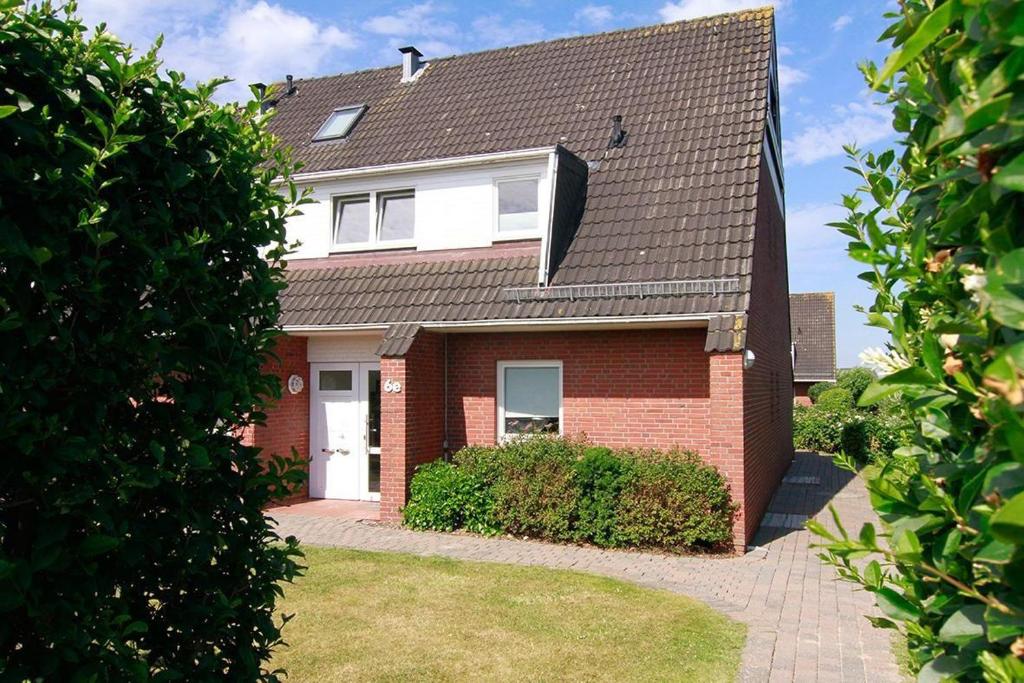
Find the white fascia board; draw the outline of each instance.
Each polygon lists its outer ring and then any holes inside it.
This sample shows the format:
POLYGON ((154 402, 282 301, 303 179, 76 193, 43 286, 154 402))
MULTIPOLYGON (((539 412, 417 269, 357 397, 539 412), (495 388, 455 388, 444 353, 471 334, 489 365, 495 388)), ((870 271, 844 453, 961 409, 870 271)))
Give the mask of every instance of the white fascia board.
MULTIPOLYGON (((305 173, 298 173, 292 176, 292 182, 301 183, 417 171, 446 169, 477 165, 537 159, 554 154, 555 146, 482 154, 415 161, 364 167, 342 169, 305 173)), ((283 177, 278 177, 273 182, 279 184, 284 182, 283 177)))
MULTIPOLYGON (((653 328, 663 326, 692 327, 704 327, 712 317, 723 315, 740 315, 742 311, 724 311, 711 314, 674 315, 602 317, 510 319, 463 321, 431 321, 415 322, 424 328, 439 331, 470 331, 474 330, 493 331, 503 328, 545 328, 622 327, 653 328)), ((352 325, 286 326, 282 328, 285 333, 302 335, 385 330, 396 322, 352 325)))
POLYGON ((538 284, 545 287, 549 282, 549 271, 551 244, 553 237, 553 227, 555 195, 558 169, 558 153, 553 149, 548 158, 548 175, 549 191, 548 196, 546 226, 542 238, 538 268, 538 284))

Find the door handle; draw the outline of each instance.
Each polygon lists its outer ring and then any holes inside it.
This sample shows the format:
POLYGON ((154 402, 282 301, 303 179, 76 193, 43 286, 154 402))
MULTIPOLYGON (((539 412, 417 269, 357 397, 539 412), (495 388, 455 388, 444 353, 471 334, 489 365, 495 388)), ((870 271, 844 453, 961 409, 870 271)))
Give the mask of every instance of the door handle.
POLYGON ((350 451, 347 449, 337 448, 339 449, 329 449, 325 448, 321 449, 321 453, 328 455, 336 454, 347 455, 350 451))

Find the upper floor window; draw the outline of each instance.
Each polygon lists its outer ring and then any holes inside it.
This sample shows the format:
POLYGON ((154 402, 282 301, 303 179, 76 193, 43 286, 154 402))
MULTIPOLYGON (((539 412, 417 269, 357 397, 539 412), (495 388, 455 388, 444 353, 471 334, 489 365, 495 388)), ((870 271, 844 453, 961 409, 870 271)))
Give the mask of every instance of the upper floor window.
POLYGON ((405 246, 413 239, 415 232, 415 194, 413 190, 337 196, 333 198, 332 244, 337 247, 405 246))
POLYGON ((348 136, 355 124, 367 109, 366 105, 358 105, 335 109, 313 137, 313 141, 318 141, 343 138, 348 136))
POLYGON ((378 241, 411 240, 414 235, 414 193, 411 189, 406 191, 383 193, 378 195, 378 241))
POLYGON ((539 206, 538 193, 539 182, 537 178, 506 180, 497 182, 497 233, 515 233, 532 232, 538 229, 539 206))

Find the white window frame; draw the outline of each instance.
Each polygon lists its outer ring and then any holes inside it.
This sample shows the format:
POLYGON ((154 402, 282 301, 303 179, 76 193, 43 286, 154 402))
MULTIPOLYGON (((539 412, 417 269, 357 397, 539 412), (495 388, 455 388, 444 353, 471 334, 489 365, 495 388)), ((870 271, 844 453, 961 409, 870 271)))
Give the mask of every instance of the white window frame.
POLYGON ((505 368, 543 367, 547 368, 556 367, 558 371, 558 434, 562 436, 564 428, 564 397, 563 364, 561 360, 518 360, 514 361, 497 361, 497 391, 496 402, 497 406, 496 435, 499 443, 522 436, 518 434, 506 434, 505 429, 505 368))
POLYGON ((400 249, 415 247, 416 221, 416 199, 417 191, 415 187, 405 186, 392 188, 354 192, 346 192, 329 195, 330 208, 330 253, 377 250, 400 249), (413 221, 413 237, 409 239, 395 240, 379 240, 380 224, 379 208, 380 204, 380 196, 406 192, 411 193, 414 202, 413 221), (334 240, 335 235, 336 201, 341 200, 368 197, 369 205, 369 219, 366 228, 367 241, 337 244, 334 240))
POLYGON ((357 104, 334 108, 324 121, 312 139, 313 142, 319 142, 335 140, 342 140, 346 139, 350 136, 368 108, 366 104, 357 104), (324 130, 335 115, 344 111, 354 111, 355 116, 352 121, 342 134, 332 135, 322 135, 324 130))
POLYGON ((541 175, 536 173, 494 177, 492 183, 492 239, 496 242, 537 238, 542 236, 541 219, 544 213, 541 209, 543 205, 541 198, 541 175), (529 180, 537 182, 537 225, 532 229, 512 231, 500 231, 500 219, 499 188, 502 183, 529 180))

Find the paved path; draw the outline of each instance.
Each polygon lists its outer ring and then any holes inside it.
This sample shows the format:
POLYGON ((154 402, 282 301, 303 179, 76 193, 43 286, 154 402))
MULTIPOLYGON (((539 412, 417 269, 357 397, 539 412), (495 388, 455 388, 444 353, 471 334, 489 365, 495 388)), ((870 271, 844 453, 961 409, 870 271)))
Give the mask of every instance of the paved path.
POLYGON ((832 568, 822 565, 811 546, 812 537, 801 525, 810 515, 834 529, 826 504, 833 502, 847 528, 854 530, 873 516, 861 481, 834 467, 828 458, 800 452, 773 500, 755 540, 755 548, 741 557, 683 557, 560 545, 503 538, 485 538, 472 535, 419 532, 371 522, 290 513, 278 515, 280 534, 293 535, 310 544, 450 557, 459 559, 575 569, 609 576, 694 597, 748 625, 748 637, 742 660, 741 681, 842 681, 884 683, 901 681, 890 647, 889 632, 872 628, 863 615, 874 612, 872 597, 848 583, 835 580, 832 568))

